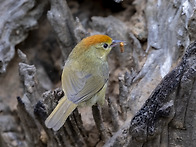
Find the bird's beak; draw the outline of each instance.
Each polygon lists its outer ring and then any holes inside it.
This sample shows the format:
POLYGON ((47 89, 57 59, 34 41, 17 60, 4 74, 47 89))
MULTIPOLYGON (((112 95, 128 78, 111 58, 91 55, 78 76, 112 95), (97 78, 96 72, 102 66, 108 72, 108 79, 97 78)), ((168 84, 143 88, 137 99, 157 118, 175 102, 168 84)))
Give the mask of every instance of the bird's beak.
POLYGON ((112 44, 109 46, 112 48, 117 45, 121 42, 125 43, 125 41, 119 40, 112 40, 112 44))

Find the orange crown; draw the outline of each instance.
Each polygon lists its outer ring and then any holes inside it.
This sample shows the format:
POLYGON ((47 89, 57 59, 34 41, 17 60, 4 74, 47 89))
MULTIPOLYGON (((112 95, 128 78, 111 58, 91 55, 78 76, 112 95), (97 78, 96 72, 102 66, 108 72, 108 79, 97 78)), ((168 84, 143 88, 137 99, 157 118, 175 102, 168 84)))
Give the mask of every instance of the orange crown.
POLYGON ((89 36, 89 37, 83 39, 82 42, 83 43, 85 47, 90 47, 88 46, 94 45, 98 43, 107 42, 108 43, 112 42, 112 38, 110 38, 110 37, 106 35, 102 35, 98 34, 98 35, 89 36))

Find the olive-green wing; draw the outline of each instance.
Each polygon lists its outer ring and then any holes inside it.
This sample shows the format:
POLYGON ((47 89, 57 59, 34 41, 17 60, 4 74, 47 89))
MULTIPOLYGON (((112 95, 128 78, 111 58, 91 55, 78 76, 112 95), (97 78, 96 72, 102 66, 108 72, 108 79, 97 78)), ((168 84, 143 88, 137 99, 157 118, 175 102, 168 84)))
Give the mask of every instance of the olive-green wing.
POLYGON ((104 86, 107 81, 107 78, 103 76, 96 74, 98 75, 88 74, 83 73, 85 72, 79 71, 74 71, 70 69, 66 71, 66 68, 62 77, 63 87, 63 88, 69 100, 76 104, 87 100, 91 98, 101 90, 104 86))

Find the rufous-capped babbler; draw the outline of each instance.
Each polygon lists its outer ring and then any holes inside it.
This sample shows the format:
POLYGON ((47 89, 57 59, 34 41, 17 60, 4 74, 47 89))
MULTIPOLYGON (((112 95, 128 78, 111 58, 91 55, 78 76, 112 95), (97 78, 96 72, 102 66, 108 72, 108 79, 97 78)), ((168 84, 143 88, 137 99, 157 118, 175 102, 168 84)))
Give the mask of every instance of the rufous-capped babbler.
POLYGON ((112 38, 106 35, 93 35, 82 40, 77 44, 70 54, 64 66, 62 77, 62 88, 64 92, 64 96, 59 100, 58 104, 52 112, 45 121, 45 125, 49 128, 51 128, 55 131, 59 130, 62 126, 68 117, 77 106, 91 106, 96 103, 103 104, 105 100, 105 95, 109 74, 107 59, 107 56, 113 47, 118 44, 122 42, 118 40, 112 40, 112 38))

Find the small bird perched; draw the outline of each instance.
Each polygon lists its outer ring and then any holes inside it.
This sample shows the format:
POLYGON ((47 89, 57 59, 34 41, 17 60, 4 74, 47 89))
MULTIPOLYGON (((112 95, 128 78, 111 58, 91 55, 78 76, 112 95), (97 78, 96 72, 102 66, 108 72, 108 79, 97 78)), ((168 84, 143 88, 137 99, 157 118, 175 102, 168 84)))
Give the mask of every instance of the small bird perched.
POLYGON ((59 130, 65 122, 67 118, 77 106, 91 106, 95 104, 95 103, 104 104, 105 99, 105 95, 109 74, 107 59, 107 56, 113 47, 122 42, 118 40, 113 40, 109 36, 105 35, 95 35, 85 38, 77 44, 70 54, 65 64, 62 75, 62 88, 64 92, 64 97, 59 100, 58 104, 52 112, 45 121, 45 125, 49 128, 51 128, 55 131, 59 130))

